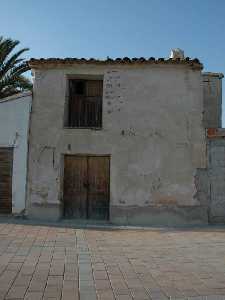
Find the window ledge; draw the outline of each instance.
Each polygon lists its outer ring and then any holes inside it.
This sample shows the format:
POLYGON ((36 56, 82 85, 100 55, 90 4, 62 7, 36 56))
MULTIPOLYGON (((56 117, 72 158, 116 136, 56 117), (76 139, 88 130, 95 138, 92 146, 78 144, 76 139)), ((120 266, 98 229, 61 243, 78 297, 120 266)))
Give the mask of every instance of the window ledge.
POLYGON ((64 127, 62 128, 67 130, 68 129, 73 129, 77 130, 82 129, 97 130, 101 130, 104 128, 100 127, 64 127))

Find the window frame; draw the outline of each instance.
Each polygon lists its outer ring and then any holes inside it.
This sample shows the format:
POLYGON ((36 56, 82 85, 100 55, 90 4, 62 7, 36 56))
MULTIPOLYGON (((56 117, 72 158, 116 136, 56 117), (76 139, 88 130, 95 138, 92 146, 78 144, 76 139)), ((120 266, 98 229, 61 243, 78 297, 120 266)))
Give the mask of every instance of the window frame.
POLYGON ((71 75, 66 75, 66 91, 65 96, 64 111, 63 128, 66 129, 83 129, 102 130, 103 128, 103 108, 104 88, 104 76, 102 75, 73 75, 69 74, 71 75), (70 80, 82 80, 86 81, 91 80, 96 81, 94 80, 102 81, 102 88, 101 107, 101 125, 99 126, 69 126, 69 110, 70 92, 70 88, 69 84, 70 80))

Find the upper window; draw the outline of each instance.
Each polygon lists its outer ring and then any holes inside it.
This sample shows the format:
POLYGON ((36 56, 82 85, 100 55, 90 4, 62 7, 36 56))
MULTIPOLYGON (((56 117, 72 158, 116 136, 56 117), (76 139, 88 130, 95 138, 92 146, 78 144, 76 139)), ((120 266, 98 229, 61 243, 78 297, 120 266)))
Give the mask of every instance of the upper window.
POLYGON ((93 80, 73 79, 69 79, 69 92, 68 115, 67 122, 66 126, 70 127, 85 128, 95 127, 96 128, 102 128, 102 102, 103 84, 103 80, 93 80))

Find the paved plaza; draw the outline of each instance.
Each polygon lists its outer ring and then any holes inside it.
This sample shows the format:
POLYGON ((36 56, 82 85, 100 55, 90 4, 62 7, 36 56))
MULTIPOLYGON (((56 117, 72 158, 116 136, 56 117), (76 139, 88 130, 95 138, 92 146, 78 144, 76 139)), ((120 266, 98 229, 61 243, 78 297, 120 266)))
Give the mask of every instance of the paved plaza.
POLYGON ((0 299, 15 299, 38 300, 42 299, 61 300, 77 299, 88 300, 96 299, 101 300, 144 300, 189 299, 193 300, 208 299, 225 299, 225 272, 225 227, 210 227, 186 229, 151 228, 141 230, 129 229, 125 230, 113 228, 97 229, 77 229, 60 226, 34 225, 21 223, 0 222, 0 299))

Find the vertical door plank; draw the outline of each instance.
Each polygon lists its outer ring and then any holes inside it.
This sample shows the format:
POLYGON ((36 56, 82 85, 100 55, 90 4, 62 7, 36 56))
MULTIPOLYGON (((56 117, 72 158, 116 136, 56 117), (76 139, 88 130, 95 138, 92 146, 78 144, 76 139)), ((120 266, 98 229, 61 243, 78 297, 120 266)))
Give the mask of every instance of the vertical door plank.
POLYGON ((87 210, 86 204, 87 194, 87 188, 85 184, 87 181, 87 161, 86 157, 82 156, 71 156, 67 155, 69 156, 65 156, 64 165, 64 213, 66 217, 82 218, 86 218, 87 210))
POLYGON ((88 214, 90 219, 108 219, 109 213, 109 157, 99 157, 90 156, 88 159, 88 179, 89 183, 88 188, 88 214))

